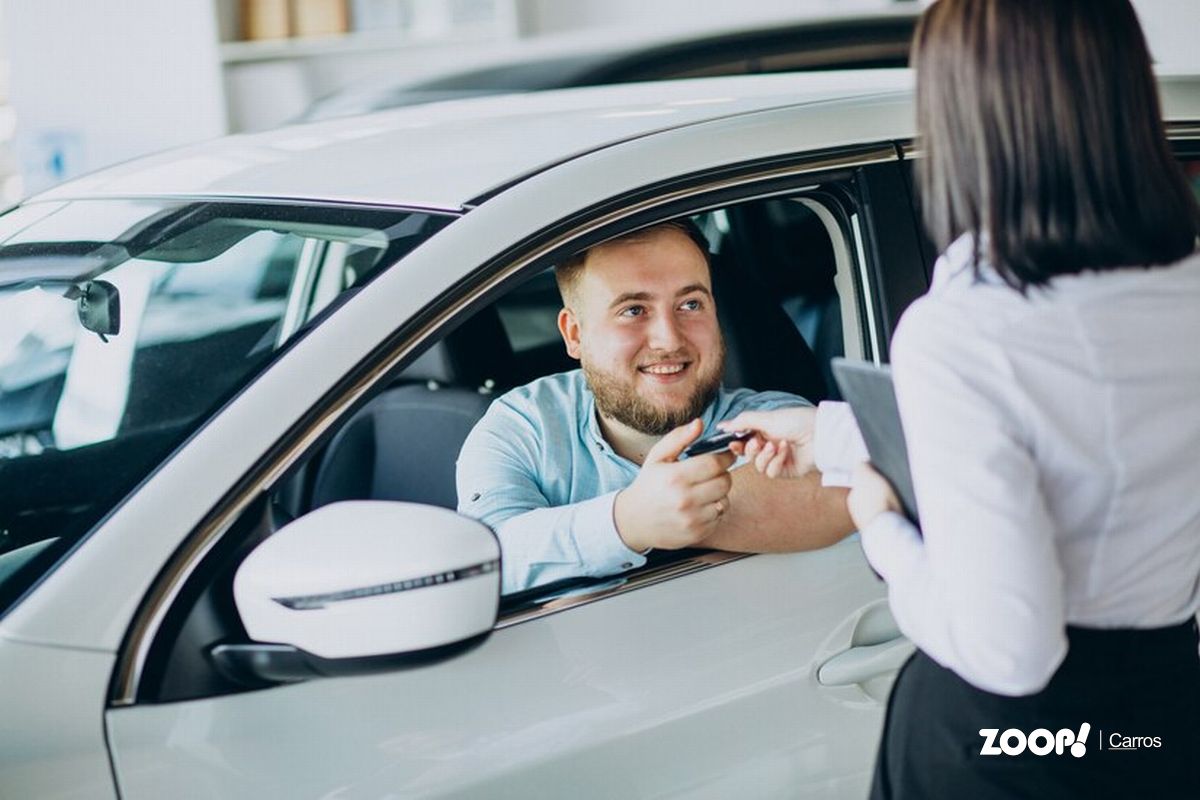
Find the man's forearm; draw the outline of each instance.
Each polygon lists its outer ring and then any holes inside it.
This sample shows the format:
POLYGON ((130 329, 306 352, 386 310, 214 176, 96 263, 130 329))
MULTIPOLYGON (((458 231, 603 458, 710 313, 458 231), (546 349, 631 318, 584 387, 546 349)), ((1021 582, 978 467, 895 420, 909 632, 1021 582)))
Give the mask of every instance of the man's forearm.
POLYGON ((853 531, 854 527, 846 507, 847 490, 836 487, 822 487, 819 473, 814 471, 803 477, 792 480, 766 478, 748 465, 735 470, 733 486, 729 495, 730 505, 715 533, 704 541, 705 546, 739 552, 784 552, 817 549, 837 542, 853 531))
POLYGON ((564 578, 615 574, 645 564, 644 557, 628 550, 616 532, 612 517, 613 492, 593 499, 563 506, 533 509, 493 524, 502 549, 502 592, 509 593, 564 578))

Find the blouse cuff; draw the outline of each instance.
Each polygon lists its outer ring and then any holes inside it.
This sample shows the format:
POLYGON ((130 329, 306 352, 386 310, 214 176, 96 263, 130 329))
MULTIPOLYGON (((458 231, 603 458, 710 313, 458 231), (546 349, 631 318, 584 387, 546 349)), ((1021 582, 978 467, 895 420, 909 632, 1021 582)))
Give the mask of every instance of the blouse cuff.
POLYGON ((861 463, 870 459, 850 406, 846 402, 823 401, 818 406, 814 424, 813 452, 815 465, 822 474, 822 485, 848 487, 852 485, 854 469, 861 463))
POLYGON ((923 559, 923 540, 917 528, 900 513, 885 510, 860 531, 861 544, 868 561, 874 570, 886 581, 901 580, 916 569, 923 559))

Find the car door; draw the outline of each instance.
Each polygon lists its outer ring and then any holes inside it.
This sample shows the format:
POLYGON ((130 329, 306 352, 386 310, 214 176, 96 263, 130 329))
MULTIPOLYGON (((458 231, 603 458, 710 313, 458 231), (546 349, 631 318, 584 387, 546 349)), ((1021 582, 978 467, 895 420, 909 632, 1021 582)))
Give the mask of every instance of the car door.
MULTIPOLYGON (((220 450, 232 434, 245 436, 224 471, 225 489, 205 488, 215 504, 162 566, 122 644, 105 726, 120 794, 127 798, 171 796, 228 797, 544 796, 548 794, 725 797, 738 790, 761 795, 836 797, 863 792, 867 783, 888 683, 905 651, 886 609, 883 587, 868 569, 854 538, 818 552, 763 556, 699 555, 635 577, 619 588, 591 587, 584 595, 509 611, 485 645, 457 658, 427 667, 360 677, 316 680, 249 691, 198 689, 185 699, 154 695, 150 673, 172 670, 170 659, 155 661, 173 619, 216 579, 205 574, 206 557, 266 522, 261 499, 322 435, 392 367, 415 355, 421 343, 498 291, 582 241, 659 216, 695 211, 729 191, 742 198, 798 191, 816 181, 840 200, 825 209, 844 235, 844 265, 860 300, 851 310, 862 334, 864 356, 882 360, 888 331, 899 307, 925 278, 894 147, 853 148, 842 158, 794 156, 791 170, 749 164, 718 180, 699 173, 667 191, 644 177, 679 142, 661 141, 566 165, 488 199, 344 305, 251 389, 243 404, 209 426, 192 446, 220 450), (558 200, 587 177, 575 215, 565 215, 558 200), (871 214, 871 193, 893 193, 888 213, 871 214), (248 426, 273 407, 279 417, 257 433, 248 426), (286 396, 305 375, 318 386, 286 396), (384 312, 392 313, 393 334, 380 336, 384 312), (895 255, 884 272, 873 254, 885 251, 895 255), (273 442, 255 456, 256 436, 273 442)), ((158 478, 157 502, 165 502, 184 485, 186 469, 158 478)))

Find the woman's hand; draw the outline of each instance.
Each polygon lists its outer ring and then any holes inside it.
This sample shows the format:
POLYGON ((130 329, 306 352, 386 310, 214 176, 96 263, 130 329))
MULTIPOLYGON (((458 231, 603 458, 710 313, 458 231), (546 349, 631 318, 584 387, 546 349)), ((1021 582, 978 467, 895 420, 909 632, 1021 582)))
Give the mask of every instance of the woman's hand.
POLYGON ((855 471, 852 488, 847 498, 848 510, 857 529, 861 530, 868 525, 880 514, 886 511, 900 512, 901 508, 897 495, 889 482, 869 464, 863 462, 855 471))
POLYGON ((751 431, 756 435, 744 442, 736 442, 730 447, 737 455, 743 455, 752 462, 758 471, 770 477, 798 478, 814 469, 813 444, 813 430, 817 409, 810 407, 795 407, 768 411, 749 411, 717 424, 717 428, 726 431, 751 431))

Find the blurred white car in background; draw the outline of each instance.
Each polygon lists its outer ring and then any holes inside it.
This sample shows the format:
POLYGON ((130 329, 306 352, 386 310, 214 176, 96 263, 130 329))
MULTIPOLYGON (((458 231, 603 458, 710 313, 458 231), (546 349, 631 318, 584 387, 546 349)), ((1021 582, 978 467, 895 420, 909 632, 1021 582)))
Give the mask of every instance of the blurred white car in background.
POLYGON ((424 103, 484 95, 689 78, 840 69, 899 68, 907 66, 910 45, 920 8, 897 7, 870 13, 715 27, 683 21, 666 33, 647 26, 546 35, 464 58, 464 63, 443 73, 401 78, 390 74, 367 79, 315 101, 300 118, 306 122, 424 103))
MULTIPOLYGON (((509 387, 569 366, 553 324, 559 303, 548 268, 577 249, 654 221, 686 215, 701 223, 714 247, 713 283, 729 350, 726 384, 831 397, 827 361, 838 354, 886 362, 889 336, 903 307, 926 289, 933 256, 919 231, 911 190, 913 100, 907 71, 877 71, 675 81, 448 102, 225 139, 132 162, 59 187, 0 216, 0 793, 7 797, 235 798, 240 797, 852 797, 866 793, 887 689, 911 647, 898 632, 855 538, 818 552, 752 556, 706 551, 657 552, 646 566, 602 581, 583 577, 500 598, 492 533, 451 511, 457 446, 492 397, 509 387)), ((1185 163, 1200 160, 1200 79, 1161 78, 1173 144, 1185 163)))

